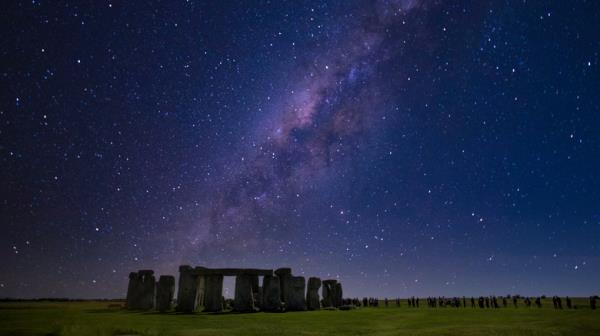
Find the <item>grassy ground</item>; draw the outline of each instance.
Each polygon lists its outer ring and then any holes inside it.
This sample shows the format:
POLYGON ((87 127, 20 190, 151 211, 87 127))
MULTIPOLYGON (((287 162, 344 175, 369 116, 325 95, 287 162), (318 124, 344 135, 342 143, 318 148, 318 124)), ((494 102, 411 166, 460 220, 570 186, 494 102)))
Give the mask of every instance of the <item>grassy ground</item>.
POLYGON ((408 308, 405 301, 399 309, 391 302, 390 307, 366 308, 349 311, 331 311, 241 314, 203 314, 184 315, 172 313, 132 312, 110 307, 108 302, 84 302, 64 303, 40 302, 0 303, 0 335, 324 335, 529 335, 600 335, 600 310, 593 311, 588 308, 585 299, 575 303, 581 308, 574 310, 554 310, 551 303, 546 300, 543 308, 507 308, 491 309, 453 308, 408 308))

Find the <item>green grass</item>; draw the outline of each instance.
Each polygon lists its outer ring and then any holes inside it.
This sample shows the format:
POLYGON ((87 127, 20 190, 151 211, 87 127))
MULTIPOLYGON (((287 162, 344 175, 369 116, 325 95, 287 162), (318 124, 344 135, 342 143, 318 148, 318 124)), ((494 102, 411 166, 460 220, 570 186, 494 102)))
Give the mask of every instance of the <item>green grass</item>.
POLYGON ((592 311, 587 306, 587 300, 574 300, 580 309, 555 311, 548 299, 544 303, 544 308, 501 308, 497 309, 447 308, 408 308, 405 301, 399 309, 392 301, 390 307, 368 308, 345 311, 290 312, 286 313, 224 314, 160 314, 152 312, 133 312, 109 307, 108 302, 73 302, 69 303, 41 302, 0 303, 0 335, 437 335, 600 335, 600 310, 592 311))

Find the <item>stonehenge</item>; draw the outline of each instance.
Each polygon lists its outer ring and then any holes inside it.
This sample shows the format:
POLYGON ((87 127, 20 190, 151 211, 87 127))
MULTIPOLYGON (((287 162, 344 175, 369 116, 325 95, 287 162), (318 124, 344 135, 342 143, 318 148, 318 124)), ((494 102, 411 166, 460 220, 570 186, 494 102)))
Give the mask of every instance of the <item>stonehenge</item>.
MULTIPOLYGON (((194 267, 182 264, 179 268, 179 276, 175 311, 183 313, 192 313, 200 311, 209 312, 222 312, 226 307, 223 293, 223 281, 225 276, 235 276, 235 287, 234 300, 227 300, 227 308, 237 312, 253 312, 260 311, 271 312, 317 310, 323 307, 333 307, 338 308, 342 306, 342 285, 335 280, 322 280, 316 277, 308 278, 308 284, 304 276, 293 276, 291 268, 280 268, 274 271, 269 269, 235 268, 218 268, 194 267), (323 300, 319 300, 319 290, 322 286, 323 300)), ((148 310, 155 309, 161 312, 172 311, 174 298, 176 281, 174 276, 168 275, 161 275, 157 283, 152 269, 129 273, 129 282, 127 290, 126 307, 132 310, 148 310)))

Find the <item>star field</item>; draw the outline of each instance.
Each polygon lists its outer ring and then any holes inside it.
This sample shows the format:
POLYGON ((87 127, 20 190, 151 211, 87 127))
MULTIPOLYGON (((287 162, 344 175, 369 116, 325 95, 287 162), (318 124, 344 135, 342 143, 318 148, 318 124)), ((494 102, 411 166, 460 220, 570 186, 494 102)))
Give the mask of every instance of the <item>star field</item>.
MULTIPOLYGON (((600 91, 600 5, 592 1, 477 1, 409 0, 338 1, 240 1, 55 2, 33 1, 8 3, 2 13, 0 136, 0 225, 0 297, 124 297, 129 271, 149 268, 160 274, 176 274, 180 263, 213 267, 292 267, 295 274, 341 279, 347 296, 478 295, 589 295, 600 290, 600 91)), ((225 283, 225 295, 231 296, 231 281, 225 283)))

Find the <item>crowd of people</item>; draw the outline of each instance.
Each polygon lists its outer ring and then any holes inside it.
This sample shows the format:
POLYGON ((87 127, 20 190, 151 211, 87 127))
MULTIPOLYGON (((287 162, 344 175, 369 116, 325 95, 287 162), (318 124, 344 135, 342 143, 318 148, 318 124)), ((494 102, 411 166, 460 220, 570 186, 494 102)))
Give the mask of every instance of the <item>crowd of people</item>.
MULTIPOLYGON (((441 296, 442 297, 428 297, 426 300, 427 307, 432 308, 443 307, 464 308, 491 308, 495 309, 500 308, 508 308, 511 301, 513 307, 517 308, 522 305, 527 308, 534 306, 541 309, 543 305, 542 301, 546 297, 536 297, 506 296, 496 297, 498 296, 478 297, 455 297, 449 298, 441 296)), ((349 305, 368 307, 379 307, 381 299, 370 297, 364 297, 362 301, 357 298, 344 300, 344 304, 349 305)), ((419 308, 420 299, 414 296, 406 300, 409 308, 419 308)), ((563 298, 557 296, 553 296, 552 301, 554 309, 563 309, 563 298)), ((395 303, 397 307, 401 307, 401 298, 390 299, 386 298, 382 301, 385 307, 395 303)), ((574 305, 572 299, 568 296, 564 298, 565 309, 577 309, 578 307, 574 305)), ((597 306, 598 296, 591 296, 589 299, 589 307, 594 311, 597 306)))

